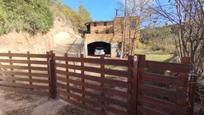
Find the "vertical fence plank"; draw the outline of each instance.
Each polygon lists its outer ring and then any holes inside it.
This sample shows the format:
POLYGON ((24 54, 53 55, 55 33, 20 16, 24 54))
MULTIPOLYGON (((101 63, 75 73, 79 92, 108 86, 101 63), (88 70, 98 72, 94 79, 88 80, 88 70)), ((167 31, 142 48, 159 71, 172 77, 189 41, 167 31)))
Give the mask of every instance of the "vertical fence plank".
POLYGON ((80 55, 81 61, 81 68, 82 66, 81 73, 81 81, 83 85, 82 86, 82 95, 83 101, 82 99, 82 104, 85 105, 84 98, 85 100, 85 91, 84 82, 85 84, 84 75, 84 68, 83 70, 84 64, 84 58, 83 54, 80 55))
MULTIPOLYGON (((105 77, 104 73, 102 72, 101 73, 101 79, 102 77, 101 85, 99 85, 103 88, 102 89, 105 89, 104 85, 104 81, 105 77)), ((103 99, 101 102, 102 106, 101 110, 102 114, 105 114, 105 103, 103 99)), ((102 71, 105 69, 105 65, 102 63, 101 65, 100 63, 101 71, 102 71)), ((105 95, 104 91, 102 90, 101 93, 101 94, 102 99, 105 95)), ((104 55, 100 57, 101 61, 104 61, 104 55)))
MULTIPOLYGON (((11 77, 14 78, 16 76, 12 73, 14 70, 12 66, 13 66, 13 65, 11 53, 11 51, 8 51, 10 63, 9 63, 11 67, 10 70, 12 74, 11 77)), ((15 83, 15 80, 12 80, 13 83, 15 83)))
POLYGON ((137 95, 138 100, 137 104, 138 108, 137 106, 138 112, 139 115, 143 115, 144 114, 143 111, 144 113, 143 104, 143 100, 144 94, 143 89, 144 85, 144 81, 143 77, 145 65, 145 55, 138 55, 138 64, 137 68, 138 66, 137 72, 138 70, 138 91, 137 93, 138 97, 137 95))
POLYGON ((185 99, 189 101, 190 102, 186 102, 186 106, 188 106, 187 110, 186 114, 187 112, 187 115, 193 115, 194 103, 194 93, 195 93, 194 91, 195 89, 196 75, 189 76, 189 74, 191 70, 190 71, 191 67, 190 62, 190 57, 184 57, 181 59, 181 63, 183 64, 187 64, 185 65, 190 67, 190 68, 188 73, 184 73, 183 76, 185 78, 183 78, 187 84, 184 84, 184 93, 187 92, 188 92, 188 96, 185 97, 188 99, 185 99), (190 76, 190 80, 189 78, 190 76), (191 81, 188 81, 189 80, 191 81), (192 82, 194 83, 191 83, 192 82))
POLYGON ((28 66, 29 80, 30 80, 29 83, 31 85, 32 85, 32 81, 31 68, 30 56, 30 52, 28 50, 27 52, 27 56, 28 66))
MULTIPOLYGON (((178 77, 176 84, 176 89, 177 93, 175 94, 177 94, 176 98, 176 102, 178 106, 179 107, 184 109, 180 110, 182 109, 178 110, 179 111, 175 114, 177 115, 187 115, 187 109, 188 105, 187 100, 188 100, 187 91, 188 83, 187 85, 188 81, 188 73, 180 73, 180 75, 178 77)), ((187 57, 183 58, 182 58, 181 62, 182 64, 186 64, 186 66, 189 66, 189 62, 190 62, 189 58, 185 58, 187 57)), ((190 70, 189 71, 190 73, 190 70)))
POLYGON ((49 66, 49 87, 50 97, 52 98, 56 98, 57 94, 57 90, 56 79, 56 75, 55 68, 56 70, 55 62, 55 58, 54 60, 55 54, 54 55, 53 51, 50 51, 49 66))
POLYGON ((134 59, 134 57, 132 56, 128 56, 128 68, 129 74, 128 81, 130 84, 129 92, 130 94, 129 105, 130 103, 130 111, 131 115, 136 115, 137 113, 137 108, 136 103, 137 105, 137 99, 136 101, 137 97, 137 94, 136 96, 137 90, 137 78, 136 69, 136 65, 134 59))
POLYGON ((195 90, 196 92, 196 86, 197 76, 198 78, 197 74, 192 73, 190 76, 190 82, 188 88, 189 86, 189 98, 190 104, 188 113, 190 113, 187 115, 193 115, 194 111, 194 103, 195 99, 194 101, 195 97, 194 97, 196 93, 195 90))
MULTIPOLYGON (((68 72, 69 74, 68 64, 68 60, 67 59, 68 55, 69 54, 65 53, 65 57, 66 71, 66 79, 69 80, 69 75, 68 72)), ((68 92, 66 93, 70 93, 69 86, 70 85, 68 81, 66 85, 67 85, 66 91, 68 92)), ((71 96, 67 95, 68 100, 71 98, 69 97, 71 96)))

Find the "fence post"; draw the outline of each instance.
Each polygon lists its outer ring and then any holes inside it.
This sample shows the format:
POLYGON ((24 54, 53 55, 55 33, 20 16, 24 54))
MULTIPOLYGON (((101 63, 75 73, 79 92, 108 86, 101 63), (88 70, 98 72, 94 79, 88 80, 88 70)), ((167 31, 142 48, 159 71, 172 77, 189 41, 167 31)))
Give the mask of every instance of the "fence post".
POLYGON ((189 115, 193 115, 194 111, 194 95, 196 92, 195 93, 196 89, 196 86, 197 76, 198 78, 197 74, 193 73, 191 73, 190 76, 189 91, 189 99, 190 103, 189 112, 188 110, 189 115))
POLYGON ((12 82, 15 83, 13 71, 14 69, 13 70, 13 65, 12 58, 11 51, 8 51, 9 55, 10 65, 10 69, 12 73, 11 78, 12 76, 12 82))
POLYGON ((137 107, 138 105, 137 109, 137 113, 138 115, 142 115, 144 114, 143 111, 144 113, 143 104, 143 100, 144 94, 143 89, 144 85, 144 81, 143 77, 145 65, 145 55, 139 55, 137 56, 138 58, 137 73, 138 80, 137 84, 138 82, 137 93, 137 107))
POLYGON ((185 98, 189 98, 186 100, 190 101, 190 102, 190 105, 187 105, 188 104, 189 104, 187 101, 186 103, 187 107, 188 107, 187 110, 188 108, 187 113, 188 115, 192 115, 193 113, 193 102, 194 104, 193 99, 193 88, 192 90, 193 86, 191 83, 190 85, 188 79, 189 81, 190 68, 191 70, 190 65, 190 59, 191 61, 190 57, 184 57, 181 59, 181 63, 184 64, 186 64, 186 66, 189 66, 189 70, 188 73, 184 73, 183 75, 185 82, 184 87, 184 91, 187 92, 188 90, 188 96, 185 98))
POLYGON ((55 54, 54 55, 53 51, 50 51, 49 59, 48 63, 49 69, 49 89, 50 97, 52 98, 56 98, 57 96, 57 90, 56 79, 56 75, 55 68, 56 70, 55 63, 55 58, 54 60, 55 54))
POLYGON ((131 96, 129 100, 130 108, 129 107, 130 111, 130 114, 132 115, 136 115, 137 113, 137 77, 136 70, 137 72, 136 68, 136 64, 134 60, 134 57, 132 56, 128 56, 128 70, 129 74, 128 81, 130 84, 129 92, 131 96))
POLYGON ((29 83, 32 87, 32 82, 31 69, 31 64, 30 59, 31 61, 30 57, 30 53, 31 52, 27 51, 27 56, 28 66, 29 80, 30 80, 29 83))
MULTIPOLYGON (((101 84, 100 85, 102 89, 104 89, 104 82, 105 76, 103 72, 102 72, 101 73, 101 84)), ((104 100, 102 101, 101 102, 102 106, 101 110, 102 114, 105 114, 105 104, 104 100)), ((104 71, 105 67, 106 66, 102 63, 100 64, 101 68, 100 66, 101 70, 102 71, 103 71, 104 71)), ((101 96, 103 99, 105 95, 104 91, 105 90, 101 90, 101 96)), ((102 55, 100 58, 101 62, 103 62, 105 58, 105 55, 102 55)))
POLYGON ((84 58, 83 54, 80 55, 81 61, 81 68, 82 66, 81 73, 81 81, 83 85, 82 86, 82 95, 83 101, 82 99, 82 104, 85 105, 85 100, 84 102, 85 96, 85 89, 84 85, 85 81, 84 76, 84 58))
MULTIPOLYGON (((69 72, 68 65, 69 63, 67 57, 68 59, 68 54, 66 52, 64 56, 65 56, 66 72, 66 79, 69 80, 69 72)), ((67 93, 70 93, 70 89, 69 91, 70 87, 70 83, 68 81, 66 85, 67 85, 67 93)), ((71 98, 69 97, 71 96, 67 95, 68 100, 71 98)))
MULTIPOLYGON (((179 108, 180 107, 185 109, 181 109, 175 114, 178 115, 187 115, 188 104, 187 102, 188 98, 187 100, 188 96, 187 95, 188 79, 188 75, 189 73, 179 73, 178 78, 176 84, 176 102, 179 108)), ((181 64, 185 64, 187 66, 189 65, 190 67, 190 58, 185 57, 181 59, 181 64)), ((190 72, 190 70, 188 71, 190 72)))

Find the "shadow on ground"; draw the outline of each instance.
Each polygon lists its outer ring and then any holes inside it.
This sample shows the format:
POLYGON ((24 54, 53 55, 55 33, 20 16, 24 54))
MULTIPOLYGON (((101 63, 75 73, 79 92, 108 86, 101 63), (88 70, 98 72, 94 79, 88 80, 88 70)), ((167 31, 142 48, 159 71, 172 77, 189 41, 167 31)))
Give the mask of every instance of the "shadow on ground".
POLYGON ((49 98, 46 93, 34 91, 35 90, 28 90, 13 88, 0 87, 0 115, 91 115, 90 113, 84 110, 74 106, 60 99, 58 99, 54 100, 49 98))

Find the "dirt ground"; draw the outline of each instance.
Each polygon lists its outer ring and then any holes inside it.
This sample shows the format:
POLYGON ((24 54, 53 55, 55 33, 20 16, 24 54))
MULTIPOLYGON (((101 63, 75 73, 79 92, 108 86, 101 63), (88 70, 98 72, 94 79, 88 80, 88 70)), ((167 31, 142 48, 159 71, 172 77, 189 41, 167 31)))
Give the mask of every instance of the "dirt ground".
POLYGON ((0 115, 90 115, 92 114, 84 110, 74 106, 60 99, 58 99, 54 100, 49 98, 50 97, 46 94, 42 92, 37 92, 33 90, 28 90, 13 88, 0 87, 0 115))

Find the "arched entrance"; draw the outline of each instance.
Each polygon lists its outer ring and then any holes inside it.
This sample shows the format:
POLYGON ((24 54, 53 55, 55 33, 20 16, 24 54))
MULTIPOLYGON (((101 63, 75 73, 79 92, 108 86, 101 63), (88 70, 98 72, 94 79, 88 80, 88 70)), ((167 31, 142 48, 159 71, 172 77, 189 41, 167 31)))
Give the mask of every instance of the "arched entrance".
POLYGON ((112 44, 108 43, 102 41, 100 42, 93 42, 89 44, 88 45, 88 55, 91 56, 95 55, 95 51, 98 49, 104 49, 105 55, 111 55, 111 45, 112 44))

